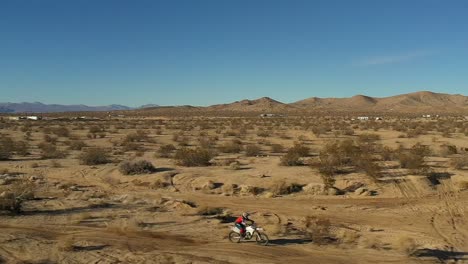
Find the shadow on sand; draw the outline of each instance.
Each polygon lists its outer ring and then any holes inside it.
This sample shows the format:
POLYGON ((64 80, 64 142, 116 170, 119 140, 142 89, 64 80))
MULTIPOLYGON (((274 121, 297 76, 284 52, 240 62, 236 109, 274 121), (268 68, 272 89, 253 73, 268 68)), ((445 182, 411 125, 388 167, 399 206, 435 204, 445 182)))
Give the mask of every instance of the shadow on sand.
POLYGON ((292 245, 305 244, 312 243, 312 240, 310 239, 292 238, 282 238, 280 239, 273 239, 269 241, 269 245, 282 245, 280 246, 288 245, 292 245))
POLYGON ((468 252, 461 252, 445 250, 435 249, 430 249, 424 248, 426 249, 420 249, 413 253, 412 255, 416 257, 431 257, 436 258, 441 261, 454 260, 468 260, 468 252))

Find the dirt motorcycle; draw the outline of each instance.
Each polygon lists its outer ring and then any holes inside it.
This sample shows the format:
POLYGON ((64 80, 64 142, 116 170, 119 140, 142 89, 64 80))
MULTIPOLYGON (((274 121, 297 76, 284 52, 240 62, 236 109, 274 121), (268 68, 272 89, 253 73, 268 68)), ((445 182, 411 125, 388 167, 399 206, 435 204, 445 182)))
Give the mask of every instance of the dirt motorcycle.
POLYGON ((244 237, 243 238, 241 234, 239 228, 235 226, 231 226, 231 230, 228 237, 230 241, 234 243, 238 243, 242 240, 250 240, 255 237, 255 239, 257 244, 266 246, 267 245, 269 241, 268 237, 264 232, 263 228, 259 227, 258 227, 254 224, 251 225, 246 227, 246 229, 244 237))

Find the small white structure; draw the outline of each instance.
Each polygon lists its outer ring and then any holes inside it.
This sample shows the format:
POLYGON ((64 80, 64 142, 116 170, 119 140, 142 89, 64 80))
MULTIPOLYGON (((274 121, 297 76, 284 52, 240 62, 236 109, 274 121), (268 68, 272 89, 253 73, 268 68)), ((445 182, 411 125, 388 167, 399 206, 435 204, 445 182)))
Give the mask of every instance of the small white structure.
POLYGON ((276 115, 274 114, 262 114, 259 116, 263 118, 268 117, 273 117, 276 115))
POLYGON ((431 115, 427 114, 425 114, 421 117, 426 118, 431 118, 431 115))
POLYGON ((42 119, 42 117, 36 116, 27 116, 26 119, 29 120, 37 120, 35 121, 40 120, 42 119))
POLYGON ((376 122, 377 121, 382 120, 384 119, 381 117, 375 117, 376 122))
POLYGON ((359 120, 369 120, 369 117, 365 116, 361 116, 356 118, 359 120))
POLYGON ((7 118, 10 120, 20 120, 20 117, 18 116, 11 116, 7 118))

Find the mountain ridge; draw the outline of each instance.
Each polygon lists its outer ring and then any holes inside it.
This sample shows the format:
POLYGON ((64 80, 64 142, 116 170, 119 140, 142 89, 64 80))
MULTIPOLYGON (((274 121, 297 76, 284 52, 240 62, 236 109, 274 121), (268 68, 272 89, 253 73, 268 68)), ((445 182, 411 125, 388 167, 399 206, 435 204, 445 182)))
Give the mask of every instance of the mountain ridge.
POLYGON ((468 113, 468 96, 460 94, 453 94, 437 93, 429 91, 420 91, 416 92, 385 97, 374 97, 363 95, 357 95, 350 97, 335 98, 331 97, 329 98, 311 97, 291 103, 284 103, 269 97, 263 97, 256 99, 246 99, 229 103, 211 105, 209 106, 193 106, 189 105, 173 106, 161 106, 150 104, 135 108, 121 105, 95 106, 75 105, 44 104, 39 102, 29 103, 25 102, 21 103, 0 103, 0 113, 19 113, 34 112, 38 113, 65 112, 100 111, 118 111, 127 110, 144 111, 148 113, 162 111, 177 111, 182 112, 186 111, 237 112, 243 113, 248 112, 270 112, 274 113, 283 112, 306 111, 344 111, 363 112, 367 111, 386 112, 422 112, 426 111, 449 112, 459 112, 468 113))

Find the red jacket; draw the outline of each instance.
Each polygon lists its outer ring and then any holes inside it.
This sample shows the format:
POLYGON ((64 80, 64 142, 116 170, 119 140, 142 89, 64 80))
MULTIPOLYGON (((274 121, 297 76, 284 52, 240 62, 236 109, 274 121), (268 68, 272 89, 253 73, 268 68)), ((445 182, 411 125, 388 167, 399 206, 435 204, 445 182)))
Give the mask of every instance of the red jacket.
POLYGON ((241 216, 237 218, 235 222, 237 224, 244 224, 244 218, 241 216))

